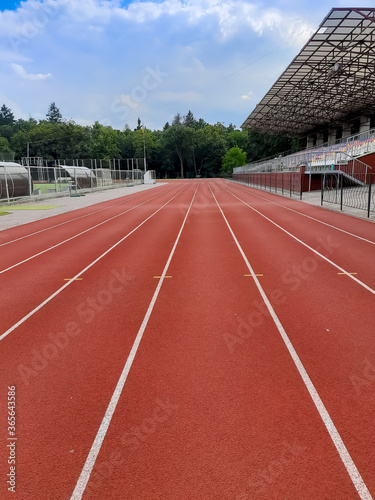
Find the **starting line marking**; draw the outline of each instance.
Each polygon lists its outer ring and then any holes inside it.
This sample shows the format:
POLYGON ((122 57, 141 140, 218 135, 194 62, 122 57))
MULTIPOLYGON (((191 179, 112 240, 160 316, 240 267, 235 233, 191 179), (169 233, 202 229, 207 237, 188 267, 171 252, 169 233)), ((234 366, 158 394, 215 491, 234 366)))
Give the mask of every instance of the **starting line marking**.
MULTIPOLYGON (((252 275, 250 274, 244 274, 245 277, 252 277, 252 275)), ((262 275, 264 274, 255 274, 255 276, 260 277, 264 276, 262 275)))
POLYGON ((65 278, 64 281, 74 281, 83 280, 83 278, 65 278))
MULTIPOLYGON (((163 277, 161 276, 155 276, 152 278, 157 279, 159 279, 163 277)), ((167 278, 172 278, 172 276, 164 276, 165 280, 167 278)))
POLYGON ((345 272, 336 273, 339 275, 357 275, 357 273, 351 272, 353 273, 345 272))

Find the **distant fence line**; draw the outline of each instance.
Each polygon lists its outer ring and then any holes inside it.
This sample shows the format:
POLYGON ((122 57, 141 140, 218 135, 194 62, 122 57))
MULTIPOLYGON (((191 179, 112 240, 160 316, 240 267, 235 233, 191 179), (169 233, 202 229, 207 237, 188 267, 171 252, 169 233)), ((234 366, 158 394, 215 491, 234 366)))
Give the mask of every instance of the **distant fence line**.
POLYGON ((303 178, 301 172, 255 172, 251 173, 241 173, 233 174, 233 180, 242 184, 276 193, 279 191, 283 194, 291 196, 294 195, 298 195, 302 199, 303 178))
POLYGON ((129 159, 121 164, 121 160, 88 160, 85 167, 84 161, 80 160, 78 165, 68 160, 51 162, 46 162, 39 158, 23 158, 22 165, 11 162, 0 162, 0 198, 9 201, 20 197, 38 195, 47 195, 52 196, 53 194, 66 195, 77 194, 77 191, 110 188, 119 185, 129 185, 140 184, 144 182, 144 171, 135 167, 141 164, 139 159, 129 159))
POLYGON ((137 169, 144 170, 145 164, 144 158, 107 159, 79 159, 75 158, 67 159, 62 159, 46 160, 41 157, 22 157, 21 162, 22 166, 54 167, 63 166, 81 167, 85 167, 93 170, 101 168, 107 168, 111 170, 132 170, 137 169))

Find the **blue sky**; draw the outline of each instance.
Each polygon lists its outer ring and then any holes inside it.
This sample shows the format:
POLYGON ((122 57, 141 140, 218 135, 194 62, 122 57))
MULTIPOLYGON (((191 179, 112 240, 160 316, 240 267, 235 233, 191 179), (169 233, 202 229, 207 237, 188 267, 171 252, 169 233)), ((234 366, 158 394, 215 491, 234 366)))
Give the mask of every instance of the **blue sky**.
MULTIPOLYGON (((64 118, 85 125, 97 121, 121 129, 127 124, 134 129, 139 116, 147 128, 159 129, 178 112, 184 115, 190 109, 196 118, 202 118, 211 123, 235 124, 238 128, 306 42, 332 7, 322 0, 272 0, 268 1, 224 0, 169 0, 147 1, 95 0, 31 0, 16 2, 2 0, 0 8, 0 105, 4 103, 11 108, 17 118, 45 118, 50 102, 55 101, 64 118)), ((333 7, 375 7, 375 1, 338 0, 333 7)))

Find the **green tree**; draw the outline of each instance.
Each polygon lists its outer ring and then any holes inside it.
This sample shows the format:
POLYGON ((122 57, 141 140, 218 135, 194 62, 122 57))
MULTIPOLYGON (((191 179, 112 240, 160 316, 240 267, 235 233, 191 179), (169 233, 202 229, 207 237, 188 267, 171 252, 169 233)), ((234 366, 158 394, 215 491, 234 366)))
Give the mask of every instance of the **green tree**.
POLYGON ((183 124, 186 127, 196 128, 197 122, 194 117, 193 113, 189 110, 186 116, 184 116, 182 125, 183 124))
POLYGON ((246 130, 240 131, 242 130, 229 130, 228 131, 229 127, 227 127, 227 132, 228 146, 231 147, 237 146, 245 151, 247 150, 249 138, 248 135, 248 131, 246 130))
POLYGON ((137 128, 136 126, 135 131, 137 130, 141 130, 142 129, 142 125, 141 120, 138 116, 137 123, 137 128))
POLYGON ((15 120, 14 121, 14 116, 10 108, 8 108, 4 103, 0 109, 0 125, 13 125, 15 120))
POLYGON ((181 125, 173 125, 164 131, 163 137, 164 141, 164 147, 168 149, 170 154, 174 153, 178 156, 180 171, 181 178, 184 178, 184 161, 187 157, 192 152, 193 146, 193 130, 180 124, 181 125))
POLYGON ((174 117, 172 123, 172 125, 182 125, 183 121, 183 119, 180 113, 177 113, 174 117))
POLYGON ((233 168, 240 166, 246 165, 246 152, 242 151, 238 146, 236 146, 229 149, 224 155, 222 160, 222 164, 221 175, 226 176, 231 176, 233 172, 233 168))
POLYGON ((108 126, 102 126, 99 122, 95 122, 91 130, 91 138, 90 157, 93 158, 109 159, 120 158, 120 132, 108 126))
POLYGON ((59 109, 56 105, 55 102, 52 102, 49 107, 46 117, 47 121, 51 123, 58 123, 62 122, 62 116, 59 109))
POLYGON ((0 137, 0 152, 10 152, 11 150, 9 146, 9 143, 7 139, 3 137, 0 137))
POLYGON ((215 125, 207 125, 203 128, 199 129, 195 131, 195 139, 196 143, 195 154, 198 172, 203 176, 210 177, 214 177, 218 176, 220 171, 222 158, 227 149, 227 136, 225 128, 222 124, 218 123, 215 125))

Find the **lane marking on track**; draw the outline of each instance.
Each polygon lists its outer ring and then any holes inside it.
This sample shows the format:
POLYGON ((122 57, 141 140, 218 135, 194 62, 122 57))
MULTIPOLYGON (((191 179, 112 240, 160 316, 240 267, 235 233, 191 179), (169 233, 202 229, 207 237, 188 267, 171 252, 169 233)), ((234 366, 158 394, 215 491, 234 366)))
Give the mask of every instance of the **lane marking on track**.
MULTIPOLYGON (((127 195, 119 197, 122 201, 114 204, 86 214, 76 217, 55 225, 43 229, 6 242, 0 244, 0 247, 5 246, 10 244, 21 240, 41 233, 49 230, 75 221, 101 212, 117 206, 129 201, 136 199, 142 196, 146 191, 142 191, 138 196, 134 196, 130 198, 133 195, 127 195)), ((72 212, 91 207, 89 206, 72 210, 72 212)), ((170 192, 175 188, 172 188, 157 196, 170 192)), ((71 212, 66 212, 58 215, 65 215, 71 212)), ((28 223, 36 222, 38 221, 31 221, 28 223)), ((105 201, 98 203, 107 203, 105 201)), ((15 226, 12 228, 20 226, 15 226)), ((90 205, 92 206, 96 204, 90 205)))
MULTIPOLYGON (((254 193, 249 193, 251 195, 264 200, 288 210, 313 220, 327 226, 349 235, 371 244, 375 245, 375 242, 359 236, 355 234, 337 227, 308 215, 273 201, 254 193)), ((241 189, 242 192, 248 192, 242 189, 241 189)), ((371 221, 365 221, 368 222, 373 222, 371 221)), ((313 204, 309 206, 314 206, 313 204)), ((252 188, 255 189, 257 188, 252 188)))
POLYGON ((350 274, 344 269, 307 244, 298 238, 278 224, 268 217, 259 211, 231 192, 222 186, 219 186, 223 189, 244 204, 264 218, 280 229, 295 240, 304 246, 330 264, 335 267, 341 272, 348 275, 349 277, 371 293, 375 295, 375 290, 370 287, 358 279, 354 276, 350 274))
POLYGON ((127 360, 109 404, 87 458, 73 492, 70 500, 80 500, 85 490, 109 426, 125 384, 132 365, 144 333, 152 313, 165 277, 174 254, 179 240, 190 212, 199 187, 199 184, 196 189, 178 234, 162 273, 161 278, 156 288, 135 340, 127 360))
POLYGON ((74 276, 74 277, 46 299, 40 304, 21 319, 1 335, 0 336, 0 341, 6 337, 21 325, 42 308, 54 298, 58 295, 66 288, 89 269, 98 262, 126 239, 160 211, 181 193, 185 191, 189 186, 186 186, 141 223, 116 243, 104 252, 81 271, 74 276))
POLYGON ((77 234, 43 250, 15 264, 5 269, 0 271, 0 275, 13 269, 43 254, 64 244, 92 230, 102 225, 123 215, 149 202, 165 193, 162 193, 137 205, 128 209, 121 213, 111 217, 77 234))
POLYGON ((351 479, 359 495, 362 500, 372 500, 371 495, 345 445, 319 395, 290 340, 268 298, 255 274, 253 269, 234 233, 210 186, 209 186, 213 197, 219 209, 230 232, 234 239, 244 261, 254 279, 259 292, 279 332, 306 387, 332 440, 351 479))

